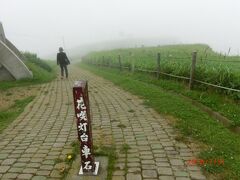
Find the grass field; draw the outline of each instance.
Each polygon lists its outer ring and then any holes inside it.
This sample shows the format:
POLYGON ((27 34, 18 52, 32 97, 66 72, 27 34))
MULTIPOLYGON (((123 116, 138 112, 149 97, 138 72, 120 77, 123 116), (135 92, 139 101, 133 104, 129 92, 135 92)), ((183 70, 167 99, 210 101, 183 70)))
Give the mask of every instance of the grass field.
MULTIPOLYGON (((224 166, 208 165, 202 167, 208 174, 216 179, 238 179, 240 176, 240 136, 233 133, 223 126, 218 122, 207 114, 191 104, 190 102, 176 94, 174 90, 179 88, 179 92, 184 90, 184 85, 168 80, 159 81, 164 85, 160 86, 157 84, 153 83, 152 78, 147 76, 143 79, 143 75, 139 74, 132 74, 125 71, 119 73, 119 70, 102 67, 102 68, 87 65, 82 63, 80 66, 90 71, 111 81, 124 89, 129 91, 134 94, 138 95, 145 99, 145 105, 154 108, 155 110, 168 118, 169 115, 176 118, 176 122, 175 127, 179 129, 184 136, 183 137, 179 137, 175 140, 185 141, 187 137, 191 137, 198 141, 203 143, 207 146, 200 152, 199 158, 207 160, 214 159, 224 159, 224 166)), ((196 90, 190 95, 197 97, 198 93, 196 90)), ((209 100, 213 101, 215 96, 210 96, 209 100)), ((217 100, 221 100, 217 95, 217 100)))
MULTIPOLYGON (((97 52, 93 52, 87 55, 84 59, 90 61, 94 63, 102 63, 114 65, 119 65, 118 59, 118 55, 122 56, 121 57, 122 65, 129 67, 133 61, 136 68, 141 68, 151 70, 156 70, 157 64, 157 53, 161 53, 161 61, 160 63, 161 71, 166 73, 188 77, 190 76, 191 59, 191 55, 193 51, 197 51, 197 61, 196 68, 195 79, 211 83, 218 85, 236 89, 240 89, 240 56, 225 56, 217 53, 212 50, 209 46, 201 44, 194 44, 192 45, 172 45, 156 47, 141 48, 119 49, 114 50, 97 52)), ((240 93, 232 93, 229 91, 224 91, 224 93, 232 95, 235 99, 240 100, 240 93)))

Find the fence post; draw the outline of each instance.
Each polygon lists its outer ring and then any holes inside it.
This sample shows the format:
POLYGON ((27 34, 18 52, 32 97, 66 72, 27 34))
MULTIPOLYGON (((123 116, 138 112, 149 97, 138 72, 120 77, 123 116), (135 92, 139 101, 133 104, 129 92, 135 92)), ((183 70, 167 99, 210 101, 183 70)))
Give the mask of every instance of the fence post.
POLYGON ((96 65, 99 66, 100 66, 101 62, 101 58, 99 57, 97 60, 96 65))
POLYGON ((134 60, 132 58, 132 63, 131 72, 134 73, 135 67, 134 60))
POLYGON ((119 67, 120 71, 122 71, 122 68, 121 57, 122 56, 118 55, 119 67))
POLYGON ((227 55, 229 56, 231 49, 231 47, 229 47, 228 54, 227 55))
MULTIPOLYGON (((134 73, 135 69, 134 59, 132 58, 131 61, 131 72, 134 73)), ((134 56, 130 56, 132 57, 134 56)))
POLYGON ((109 57, 107 63, 108 67, 111 68, 111 57, 109 57))
POLYGON ((193 86, 194 75, 195 71, 196 63, 197 52, 195 50, 192 54, 192 64, 190 73, 189 88, 191 90, 193 86))
POLYGON ((108 65, 109 61, 107 57, 104 59, 104 64, 103 65, 104 67, 108 67, 108 65))
POLYGON ((159 79, 160 75, 160 53, 157 53, 157 79, 159 79))
POLYGON ((105 59, 103 55, 102 60, 102 64, 100 61, 101 64, 99 65, 104 66, 104 63, 105 59))

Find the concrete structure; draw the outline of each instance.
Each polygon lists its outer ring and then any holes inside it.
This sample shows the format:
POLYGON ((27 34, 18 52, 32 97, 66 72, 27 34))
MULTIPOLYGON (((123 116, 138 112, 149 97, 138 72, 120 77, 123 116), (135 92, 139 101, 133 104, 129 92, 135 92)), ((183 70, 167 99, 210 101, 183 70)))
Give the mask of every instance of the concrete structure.
POLYGON ((23 62, 22 60, 24 59, 23 57, 17 48, 6 38, 2 24, 0 23, 0 81, 7 80, 16 80, 26 78, 31 78, 33 77, 32 73, 23 62))
POLYGON ((6 39, 5 35, 2 24, 0 21, 0 40, 4 42, 5 44, 5 39, 6 39))

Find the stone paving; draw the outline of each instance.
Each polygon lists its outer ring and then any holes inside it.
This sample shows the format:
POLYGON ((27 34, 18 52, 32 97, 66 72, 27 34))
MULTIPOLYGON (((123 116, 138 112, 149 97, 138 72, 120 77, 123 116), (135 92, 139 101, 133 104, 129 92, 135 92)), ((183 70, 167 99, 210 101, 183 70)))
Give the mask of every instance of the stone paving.
POLYGON ((60 179, 59 167, 56 165, 56 159, 64 159, 68 153, 72 152, 71 143, 77 139, 77 135, 74 114, 72 94, 72 89, 73 81, 80 79, 85 79, 89 81, 89 87, 90 103, 93 119, 93 140, 95 144, 108 145, 115 144, 117 149, 118 156, 116 164, 116 169, 113 175, 113 180, 158 180, 156 179, 169 180, 206 179, 198 166, 187 166, 186 161, 193 158, 198 149, 191 149, 185 144, 175 140, 177 134, 164 118, 152 109, 145 106, 142 99, 123 90, 110 82, 87 71, 74 67, 70 68, 70 78, 67 80, 56 80, 50 83, 42 85, 37 97, 28 105, 23 113, 6 129, 0 135, 0 179, 60 179), (126 144, 130 147, 124 154, 121 150, 126 144))

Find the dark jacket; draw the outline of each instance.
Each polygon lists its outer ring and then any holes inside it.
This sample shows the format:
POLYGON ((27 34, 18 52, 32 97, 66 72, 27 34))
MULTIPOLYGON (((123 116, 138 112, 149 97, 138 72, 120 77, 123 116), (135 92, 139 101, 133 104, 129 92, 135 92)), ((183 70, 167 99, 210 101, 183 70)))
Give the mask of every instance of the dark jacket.
POLYGON ((62 65, 66 65, 70 64, 70 62, 66 54, 67 53, 62 52, 58 52, 60 53, 57 53, 57 64, 60 65, 58 64, 62 65))

